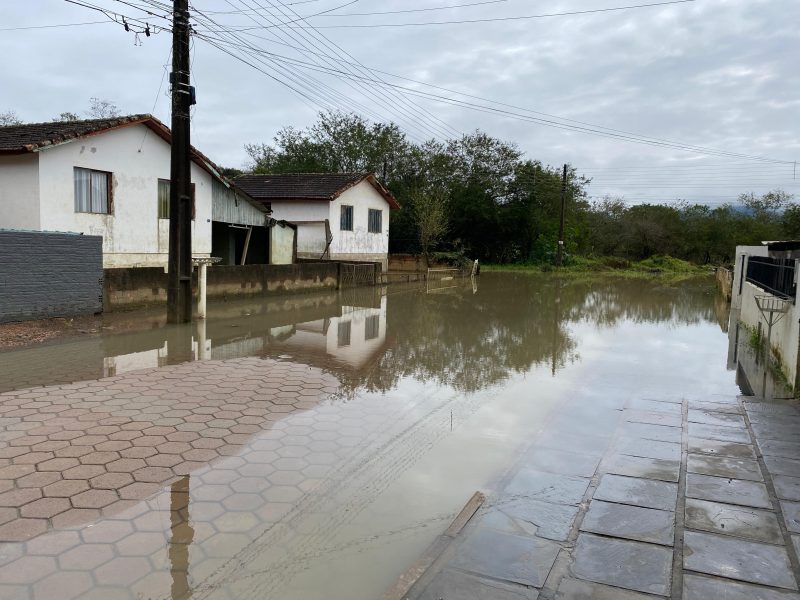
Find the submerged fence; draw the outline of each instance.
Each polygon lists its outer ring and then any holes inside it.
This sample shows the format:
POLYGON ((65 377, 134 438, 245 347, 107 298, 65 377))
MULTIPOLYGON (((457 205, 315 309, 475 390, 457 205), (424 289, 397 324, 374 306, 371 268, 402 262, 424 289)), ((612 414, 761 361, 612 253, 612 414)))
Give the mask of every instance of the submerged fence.
POLYGON ((766 257, 749 256, 746 277, 746 281, 755 285, 774 295, 794 303, 796 298, 797 286, 795 278, 795 261, 791 259, 777 259, 766 257))

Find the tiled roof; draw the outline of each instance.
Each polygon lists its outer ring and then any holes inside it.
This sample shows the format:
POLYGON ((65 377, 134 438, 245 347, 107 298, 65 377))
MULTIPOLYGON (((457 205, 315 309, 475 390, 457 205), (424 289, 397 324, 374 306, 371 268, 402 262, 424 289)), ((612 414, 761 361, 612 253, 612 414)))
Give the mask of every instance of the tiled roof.
MULTIPOLYGON (((0 154, 22 154, 35 151, 59 144, 101 133, 114 129, 141 124, 147 127, 169 144, 171 143, 171 130, 158 119, 149 114, 137 114, 110 118, 59 122, 35 123, 0 127, 0 154)), ((232 185, 232 182, 222 175, 221 169, 205 155, 192 146, 190 150, 192 160, 201 168, 226 185, 232 185)), ((260 202, 255 205, 261 206, 260 202)))
POLYGON ((234 179, 237 186, 255 199, 265 202, 281 200, 324 200, 331 201, 335 199, 348 189, 366 180, 385 198, 392 208, 399 208, 397 201, 377 180, 374 175, 367 173, 302 173, 298 174, 254 174, 242 175, 234 179))
POLYGON ((145 114, 111 118, 58 122, 35 123, 0 127, 0 153, 22 153, 34 151, 40 148, 60 143, 126 125, 142 122, 153 117, 145 114))

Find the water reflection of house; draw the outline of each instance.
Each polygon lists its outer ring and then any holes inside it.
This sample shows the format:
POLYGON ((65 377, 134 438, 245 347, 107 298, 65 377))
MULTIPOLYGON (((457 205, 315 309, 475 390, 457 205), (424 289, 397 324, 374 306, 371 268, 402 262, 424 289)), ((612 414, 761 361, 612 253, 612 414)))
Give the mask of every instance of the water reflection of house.
MULTIPOLYGON (((387 338, 386 312, 387 306, 386 296, 374 288, 350 291, 287 302, 280 308, 273 307, 256 319, 246 304, 220 307, 215 316, 213 309, 207 322, 198 322, 192 330, 178 336, 176 329, 162 330, 158 337, 147 331, 140 343, 149 347, 123 353, 106 355, 103 362, 104 377, 134 370, 152 368, 178 362, 197 360, 219 360, 258 355, 297 356, 307 363, 317 366, 337 366, 359 369, 372 362, 385 347, 387 338), (235 314, 225 315, 226 310, 235 314)), ((139 334, 131 334, 124 345, 129 348, 139 346, 132 343, 139 334)), ((261 305, 252 305, 253 312, 261 305)))

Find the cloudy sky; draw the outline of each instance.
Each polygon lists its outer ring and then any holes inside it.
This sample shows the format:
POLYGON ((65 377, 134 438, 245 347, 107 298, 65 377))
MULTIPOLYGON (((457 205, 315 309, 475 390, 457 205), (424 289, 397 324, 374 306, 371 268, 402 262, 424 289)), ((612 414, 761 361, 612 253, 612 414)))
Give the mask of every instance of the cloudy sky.
MULTIPOLYGON (((314 121, 317 111, 332 106, 401 125, 414 140, 480 130, 515 143, 531 157, 556 166, 568 162, 593 179, 591 195, 620 194, 629 202, 669 202, 679 198, 713 204, 735 199, 739 193, 780 188, 800 196, 800 177, 795 181, 793 161, 800 159, 800 3, 796 0, 701 0, 645 8, 534 18, 527 16, 604 9, 650 3, 656 0, 291 0, 210 0, 194 0, 193 75, 199 99, 193 117, 193 143, 218 163, 239 168, 247 163, 244 143, 269 141, 283 125, 303 127, 314 121), (620 132, 712 150, 711 154, 620 139, 620 132), (617 137, 563 129, 563 125, 604 131, 617 137), (531 121, 532 117, 558 123, 558 128, 531 121), (477 111, 462 103, 495 109, 477 111), (420 98, 419 92, 448 99, 420 98), (725 152, 753 158, 723 156, 725 152)), ((171 39, 161 2, 146 0, 77 0, 81 4, 105 8, 114 19, 125 15, 134 31, 149 24, 154 36, 127 32, 101 12, 63 0, 3 0, 0 4, 0 73, 0 113, 12 109, 24 121, 47 121, 65 110, 85 114, 90 96, 112 100, 125 113, 152 112, 168 124, 169 106, 164 77, 171 39)))

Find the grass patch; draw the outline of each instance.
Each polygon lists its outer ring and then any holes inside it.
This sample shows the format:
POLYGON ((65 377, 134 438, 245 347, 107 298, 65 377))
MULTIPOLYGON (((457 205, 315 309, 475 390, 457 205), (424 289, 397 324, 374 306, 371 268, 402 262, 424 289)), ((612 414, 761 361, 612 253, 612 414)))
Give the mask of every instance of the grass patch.
POLYGON ((564 266, 557 267, 547 263, 481 264, 482 271, 546 273, 605 273, 637 277, 657 275, 690 276, 709 274, 709 266, 701 267, 680 259, 667 256, 654 256, 644 260, 634 262, 618 257, 594 257, 570 256, 564 266))

